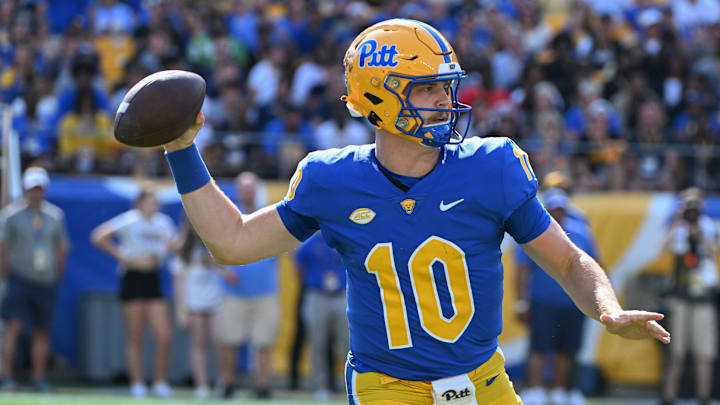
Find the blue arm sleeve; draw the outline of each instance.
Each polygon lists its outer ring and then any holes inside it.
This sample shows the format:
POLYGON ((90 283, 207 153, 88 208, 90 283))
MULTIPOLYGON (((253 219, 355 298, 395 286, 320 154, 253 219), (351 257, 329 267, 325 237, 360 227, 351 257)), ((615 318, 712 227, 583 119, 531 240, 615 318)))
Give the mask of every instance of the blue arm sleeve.
POLYGON ((294 237, 300 241, 305 241, 319 229, 319 223, 313 218, 299 214, 289 207, 287 199, 276 204, 276 208, 285 226, 294 237))
POLYGON ((550 215, 540 202, 537 197, 532 197, 514 211, 505 222, 505 229, 520 245, 531 241, 544 232, 550 224, 550 215))

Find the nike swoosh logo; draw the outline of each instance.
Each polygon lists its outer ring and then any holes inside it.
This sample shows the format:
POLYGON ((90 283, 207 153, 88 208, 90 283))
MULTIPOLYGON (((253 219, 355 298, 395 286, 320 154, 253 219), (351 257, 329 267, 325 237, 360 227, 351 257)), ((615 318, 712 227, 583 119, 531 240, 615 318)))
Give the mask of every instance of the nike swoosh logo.
POLYGON ((497 376, 491 378, 486 381, 486 386, 490 386, 496 379, 499 375, 500 374, 496 375, 497 376))
POLYGON ((444 205, 444 201, 441 201, 440 206, 440 210, 442 211, 446 211, 459 204, 463 202, 464 200, 464 198, 463 198, 446 205, 445 203, 444 205))

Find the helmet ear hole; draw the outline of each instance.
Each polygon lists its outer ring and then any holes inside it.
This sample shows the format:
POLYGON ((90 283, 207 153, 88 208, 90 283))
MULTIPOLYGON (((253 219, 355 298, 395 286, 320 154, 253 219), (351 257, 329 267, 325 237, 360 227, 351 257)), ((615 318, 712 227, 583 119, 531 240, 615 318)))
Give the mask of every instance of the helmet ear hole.
POLYGON ((364 96, 375 105, 379 104, 383 102, 383 99, 370 93, 366 92, 365 94, 364 92, 364 96))
POLYGON ((376 127, 380 127, 380 122, 382 122, 382 120, 374 111, 370 111, 370 112, 367 118, 370 123, 376 127))

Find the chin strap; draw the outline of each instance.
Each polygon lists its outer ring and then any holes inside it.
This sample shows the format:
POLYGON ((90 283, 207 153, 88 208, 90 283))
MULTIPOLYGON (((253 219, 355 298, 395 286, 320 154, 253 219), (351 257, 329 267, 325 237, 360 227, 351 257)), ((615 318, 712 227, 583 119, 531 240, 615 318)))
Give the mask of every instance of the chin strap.
POLYGON ((450 124, 443 124, 424 128, 420 129, 424 131, 422 135, 423 139, 421 143, 428 146, 437 147, 443 146, 443 145, 448 143, 452 129, 450 124), (425 135, 429 133, 430 139, 425 135))

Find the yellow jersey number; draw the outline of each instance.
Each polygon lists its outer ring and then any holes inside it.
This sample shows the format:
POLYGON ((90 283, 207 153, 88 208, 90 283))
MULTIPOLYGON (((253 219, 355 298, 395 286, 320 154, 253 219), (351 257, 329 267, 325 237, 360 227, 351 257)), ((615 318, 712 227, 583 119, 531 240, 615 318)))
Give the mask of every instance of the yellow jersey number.
MULTIPOLYGON (((452 242, 436 236, 431 236, 418 246, 409 259, 408 266, 414 296, 422 328, 430 335, 441 341, 451 343, 457 341, 467 328, 474 314, 475 309, 464 251, 452 242), (440 262, 443 266, 450 294, 454 314, 448 318, 443 315, 433 273, 434 262, 440 262)), ((365 261, 366 270, 375 275, 379 286, 384 316, 386 332, 390 349, 398 349, 412 347, 412 339, 409 328, 406 308, 393 256, 392 243, 378 243, 372 248, 365 261)))

